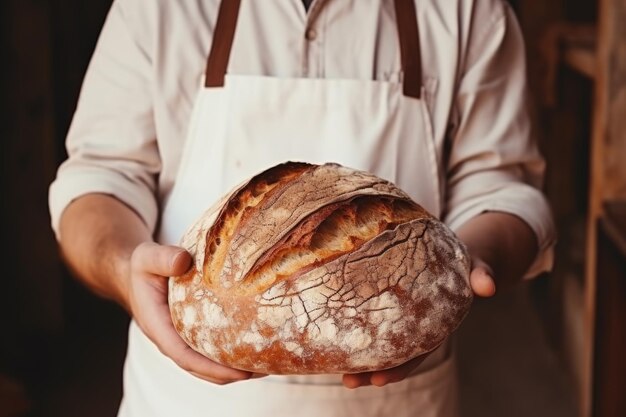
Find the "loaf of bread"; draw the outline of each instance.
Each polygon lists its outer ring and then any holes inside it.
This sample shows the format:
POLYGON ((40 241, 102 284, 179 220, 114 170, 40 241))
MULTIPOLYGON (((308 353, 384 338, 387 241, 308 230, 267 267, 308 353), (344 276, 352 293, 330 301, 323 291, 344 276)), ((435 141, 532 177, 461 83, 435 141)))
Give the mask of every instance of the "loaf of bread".
POLYGON ((237 369, 273 374, 351 373, 391 368, 434 349, 456 329, 467 313, 473 298, 469 284, 470 259, 465 247, 448 227, 427 212, 396 186, 371 174, 335 164, 316 165, 288 162, 264 171, 233 191, 207 212, 187 231, 180 244, 194 256, 195 264, 185 275, 169 278, 169 303, 174 325, 180 335, 193 349, 218 362, 237 369))

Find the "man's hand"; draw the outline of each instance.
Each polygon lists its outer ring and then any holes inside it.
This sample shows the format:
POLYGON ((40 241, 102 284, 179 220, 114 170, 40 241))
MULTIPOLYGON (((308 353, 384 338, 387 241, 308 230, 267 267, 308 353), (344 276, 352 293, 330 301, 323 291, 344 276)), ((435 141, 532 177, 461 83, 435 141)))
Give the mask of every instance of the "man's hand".
POLYGON ((418 366, 427 358, 428 354, 424 354, 396 367, 385 370, 372 372, 367 372, 355 374, 343 374, 343 385, 348 388, 352 389, 364 386, 374 385, 375 386, 381 387, 391 383, 399 382, 403 380, 418 366))
POLYGON ((129 207, 112 196, 103 194, 88 194, 77 199, 67 207, 62 216, 60 227, 60 242, 63 255, 67 264, 78 279, 100 296, 114 300, 130 313, 143 331, 156 345, 164 355, 169 357, 182 368, 201 379, 220 384, 251 378, 251 373, 225 367, 210 360, 191 349, 180 337, 173 326, 168 305, 168 277, 182 274, 190 267, 191 256, 181 248, 162 246, 152 242, 151 232, 139 216, 129 207))
POLYGON ((192 261, 191 256, 184 249, 171 246, 164 246, 149 242, 138 245, 131 257, 131 264, 129 294, 128 300, 133 317, 146 336, 152 340, 162 353, 172 359, 178 366, 197 377, 213 383, 221 385, 250 378, 252 373, 233 369, 219 364, 206 358, 189 347, 181 338, 176 331, 172 323, 168 303, 168 277, 181 275, 188 270, 192 261))
POLYGON ((515 215, 499 212, 486 212, 472 219, 462 226, 457 232, 458 237, 465 243, 472 258, 472 269, 470 275, 470 284, 475 294, 480 297, 489 297, 500 291, 513 287, 520 282, 538 253, 538 246, 536 236, 532 230, 525 222, 515 215))
MULTIPOLYGON (((506 213, 490 212, 481 215, 473 219, 463 226, 457 234, 465 242, 472 257, 472 267, 469 279, 474 294, 480 297, 491 297, 496 293, 496 281, 505 288, 513 285, 520 280, 534 258, 538 250, 535 235, 527 224, 517 217, 506 213)), ((421 364, 429 354, 425 354, 411 360, 397 367, 386 370, 354 374, 347 374, 343 376, 343 384, 348 388, 356 388, 369 385, 382 386, 404 380, 415 368, 421 364)))
MULTIPOLYGON (((355 388, 372 385, 381 387, 391 383, 399 382, 403 380, 418 366, 428 357, 427 353, 396 367, 380 371, 355 374, 345 374, 343 377, 343 383, 346 388, 355 388)), ((475 257, 473 261, 472 269, 470 275, 470 284, 474 293, 481 297, 489 297, 495 295, 495 282, 493 276, 493 270, 488 264, 480 259, 475 257)))

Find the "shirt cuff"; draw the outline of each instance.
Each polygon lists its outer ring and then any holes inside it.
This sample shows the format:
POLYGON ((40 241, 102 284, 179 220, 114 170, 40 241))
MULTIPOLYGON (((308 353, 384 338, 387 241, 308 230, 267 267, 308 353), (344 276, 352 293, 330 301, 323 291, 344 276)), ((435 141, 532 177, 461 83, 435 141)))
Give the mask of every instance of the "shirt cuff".
POLYGON ((51 225, 57 240, 59 239, 59 226, 62 213, 71 202, 84 195, 93 193, 110 194, 126 204, 137 213, 151 230, 155 229, 158 213, 157 203, 151 190, 143 184, 134 182, 121 174, 108 170, 105 173, 102 169, 82 168, 80 173, 72 172, 72 175, 63 175, 62 171, 57 178, 51 184, 49 190, 49 205, 51 220, 51 225))
POLYGON ((556 233, 551 211, 547 201, 541 192, 532 186, 523 183, 509 184, 506 187, 486 195, 474 197, 459 204, 450 211, 444 220, 453 231, 457 230, 466 222, 472 218, 486 212, 505 212, 516 216, 526 222, 536 235, 539 250, 535 259, 525 274, 524 279, 531 279, 542 273, 551 271, 554 263, 554 246, 556 242, 556 233))

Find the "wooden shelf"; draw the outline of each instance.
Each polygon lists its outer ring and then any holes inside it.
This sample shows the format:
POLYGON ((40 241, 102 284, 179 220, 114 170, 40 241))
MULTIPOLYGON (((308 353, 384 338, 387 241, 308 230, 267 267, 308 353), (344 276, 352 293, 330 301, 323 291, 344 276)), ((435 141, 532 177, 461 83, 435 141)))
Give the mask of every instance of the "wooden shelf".
POLYGON ((620 251, 623 257, 626 258, 626 200, 619 200, 617 201, 609 201, 604 204, 604 213, 601 219, 601 227, 609 239, 611 239, 616 248, 620 251))
POLYGON ((609 200, 604 205, 599 221, 598 234, 597 280, 594 348, 592 411, 592 417, 626 416, 626 398, 623 391, 626 384, 626 360, 623 353, 626 349, 626 329, 623 324, 626 317, 626 199, 614 201, 609 200))
MULTIPOLYGON (((588 171, 588 189, 585 214, 586 222, 584 265, 584 278, 582 297, 568 277, 562 278, 565 301, 564 348, 572 359, 569 365, 575 378, 579 399, 579 417, 601 417, 626 416, 626 398, 623 394, 623 388, 626 384, 626 363, 623 354, 626 348, 626 332, 623 325, 626 315, 626 167, 623 160, 626 150, 626 117, 622 117, 626 106, 626 32, 623 24, 626 14, 623 0, 597 0, 592 3, 598 13, 588 14, 591 23, 578 23, 588 16, 581 16, 576 21, 562 20, 572 17, 566 12, 580 6, 569 2, 562 3, 563 9, 556 13, 557 18, 548 22, 538 39, 539 50, 543 56, 543 67, 538 67, 543 83, 543 107, 554 115, 568 114, 562 121, 583 117, 591 123, 588 148, 575 148, 589 157, 588 164, 581 165, 588 171), (578 73, 592 82, 592 95, 583 95, 588 102, 583 114, 580 107, 572 106, 572 92, 588 91, 590 86, 579 79, 578 73), (582 316, 582 335, 572 321, 580 320, 582 316)), ((568 126, 564 129, 563 146, 570 146, 576 133, 568 126)), ((561 257, 561 262, 572 267, 576 262, 561 257)), ((560 155, 557 150, 551 155, 558 166, 560 155)), ((574 242, 568 241, 564 244, 573 246, 574 242)))
POLYGON ((565 43, 562 52, 563 60, 569 67, 583 75, 592 79, 596 79, 597 57, 595 49, 595 45, 584 44, 579 44, 575 43, 565 43))
POLYGON ((583 75, 595 81, 598 71, 597 38, 597 27, 593 24, 580 24, 562 21, 558 21, 549 25, 540 41, 540 49, 547 67, 544 74, 545 102, 548 106, 556 106, 558 69, 564 65, 583 75))
POLYGON ((598 59, 596 51, 597 47, 597 26, 588 24, 568 24, 561 27, 559 34, 559 38, 561 58, 566 65, 583 75, 592 79, 596 79, 597 73, 598 59))

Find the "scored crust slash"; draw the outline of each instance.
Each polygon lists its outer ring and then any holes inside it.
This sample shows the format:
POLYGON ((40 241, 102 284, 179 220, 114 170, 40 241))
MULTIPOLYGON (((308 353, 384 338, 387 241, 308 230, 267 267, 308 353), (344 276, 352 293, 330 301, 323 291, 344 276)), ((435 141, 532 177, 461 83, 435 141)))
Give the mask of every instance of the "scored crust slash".
POLYGON ((288 161, 260 173, 227 195, 215 206, 205 212, 183 237, 181 245, 191 253, 195 261, 189 272, 169 280, 169 303, 174 325, 181 337, 195 350, 215 361, 234 368, 267 374, 353 373, 391 368, 436 348, 457 328, 468 312, 473 298, 469 278, 471 262, 465 246, 446 225, 431 215, 395 185, 369 173, 334 164, 315 165, 288 161))

